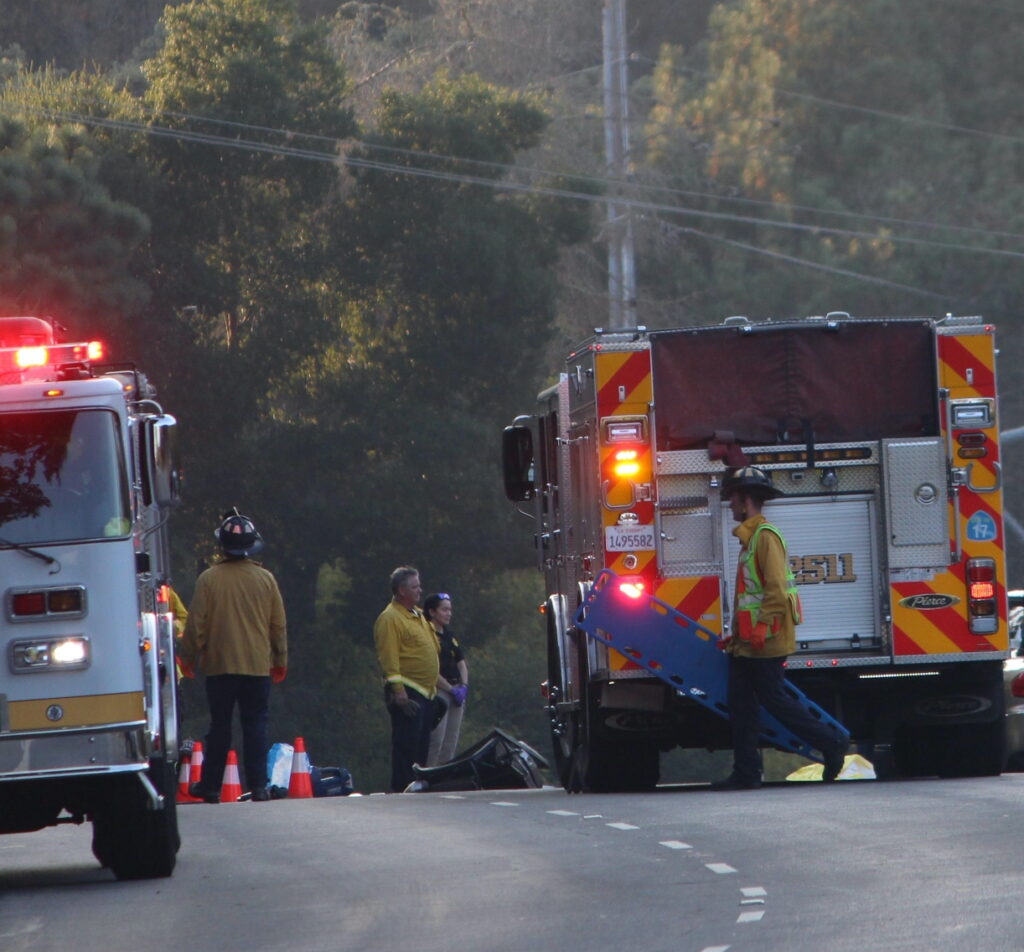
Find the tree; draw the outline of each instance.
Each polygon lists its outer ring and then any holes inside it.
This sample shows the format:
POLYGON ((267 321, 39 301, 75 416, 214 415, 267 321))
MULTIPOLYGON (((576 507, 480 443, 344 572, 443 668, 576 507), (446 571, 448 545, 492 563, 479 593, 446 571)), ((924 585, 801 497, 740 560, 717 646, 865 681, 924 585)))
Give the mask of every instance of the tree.
POLYGON ((0 118, 0 307, 3 313, 48 316, 77 330, 95 334, 110 327, 109 314, 135 315, 147 298, 147 287, 132 273, 130 262, 149 231, 149 220, 137 209, 113 199, 99 180, 101 164, 95 142, 82 130, 66 126, 31 130, 9 119, 0 118))

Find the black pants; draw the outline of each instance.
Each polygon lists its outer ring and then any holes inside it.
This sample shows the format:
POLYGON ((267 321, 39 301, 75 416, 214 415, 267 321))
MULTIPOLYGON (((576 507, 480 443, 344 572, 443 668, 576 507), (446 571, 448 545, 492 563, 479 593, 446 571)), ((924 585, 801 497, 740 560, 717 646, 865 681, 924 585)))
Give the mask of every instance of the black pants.
POLYGON ((210 727, 206 737, 201 786, 207 792, 220 794, 225 764, 232 741, 231 735, 234 706, 238 705, 243 738, 243 762, 247 787, 251 790, 267 786, 268 722, 268 710, 271 682, 269 677, 227 674, 206 677, 206 691, 210 715, 210 727))
POLYGON ((760 725, 760 706, 764 708, 800 739, 822 752, 831 751, 841 743, 841 737, 833 728, 814 717, 785 688, 783 658, 751 658, 734 656, 730 658, 728 696, 734 751, 734 774, 745 782, 761 780, 762 763, 759 747, 760 725))
POLYGON ((387 707, 391 722, 391 792, 402 792, 415 778, 411 767, 415 763, 426 767, 433 719, 434 705, 425 697, 406 685, 406 695, 420 707, 414 718, 409 716, 389 701, 387 707))

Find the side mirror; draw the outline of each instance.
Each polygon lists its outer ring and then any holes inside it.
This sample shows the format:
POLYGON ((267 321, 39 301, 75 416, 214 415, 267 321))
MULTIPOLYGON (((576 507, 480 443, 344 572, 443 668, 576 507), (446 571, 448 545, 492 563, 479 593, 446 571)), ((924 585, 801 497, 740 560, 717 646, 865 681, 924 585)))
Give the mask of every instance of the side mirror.
POLYGON ((160 509, 177 506, 180 502, 180 473, 178 460, 176 419, 166 414, 145 422, 146 437, 142 455, 145 473, 144 492, 147 502, 155 503, 160 509))
POLYGON ((534 461, 532 433, 527 426, 514 425, 505 428, 503 432, 502 449, 503 472, 505 493, 508 499, 514 502, 530 500, 535 496, 534 475, 534 461))

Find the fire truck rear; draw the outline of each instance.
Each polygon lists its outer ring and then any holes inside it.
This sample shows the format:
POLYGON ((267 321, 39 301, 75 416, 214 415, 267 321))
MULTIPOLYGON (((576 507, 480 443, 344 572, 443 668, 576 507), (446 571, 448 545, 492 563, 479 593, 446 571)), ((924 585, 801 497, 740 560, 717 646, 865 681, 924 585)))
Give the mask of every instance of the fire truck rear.
MULTIPOLYGON (((729 466, 751 463, 768 471, 783 497, 767 504, 765 515, 783 531, 805 612, 787 675, 805 694, 845 724, 881 775, 976 775, 1000 773, 1004 755, 1003 663, 1008 648, 994 329, 979 318, 860 319, 836 312, 821 318, 776 322, 730 318, 717 327, 599 333, 570 355, 557 384, 540 394, 537 414, 519 418, 504 433, 505 489, 510 499, 531 505, 540 568, 545 572, 548 675, 544 686, 559 777, 567 787, 595 790, 647 789, 658 781, 660 752, 675 748, 729 748, 728 722, 674 687, 685 682, 685 672, 651 671, 575 628, 574 619, 597 573, 606 568, 720 636, 729 630, 738 547, 719 487, 729 466)), ((635 637, 642 638, 644 619, 638 614, 635 637)))
POLYGON ((0 577, 3 587, 0 676, 0 833, 28 832, 64 822, 93 822, 93 853, 121 879, 170 876, 179 846, 175 809, 177 720, 172 617, 167 606, 168 553, 167 518, 178 494, 173 418, 163 413, 145 377, 130 366, 100 365, 102 347, 95 342, 56 343, 51 325, 39 318, 0 318, 0 577))

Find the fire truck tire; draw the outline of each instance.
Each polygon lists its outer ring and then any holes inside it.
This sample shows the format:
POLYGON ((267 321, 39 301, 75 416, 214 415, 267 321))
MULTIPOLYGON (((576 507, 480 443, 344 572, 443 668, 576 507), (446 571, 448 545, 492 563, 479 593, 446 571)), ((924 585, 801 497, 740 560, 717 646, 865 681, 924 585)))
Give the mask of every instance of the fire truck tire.
POLYGON ((999 718, 988 723, 961 725, 954 725, 940 735, 938 774, 942 778, 983 776, 996 776, 1001 773, 1005 756, 1005 719, 999 718))
POLYGON ((177 824, 173 766, 155 757, 151 762, 149 777, 157 791, 164 794, 164 807, 158 811, 149 809, 147 793, 135 777, 118 778, 127 782, 119 783, 93 813, 93 852, 100 864, 110 868, 118 879, 129 880, 168 877, 173 872, 180 843, 177 824))

